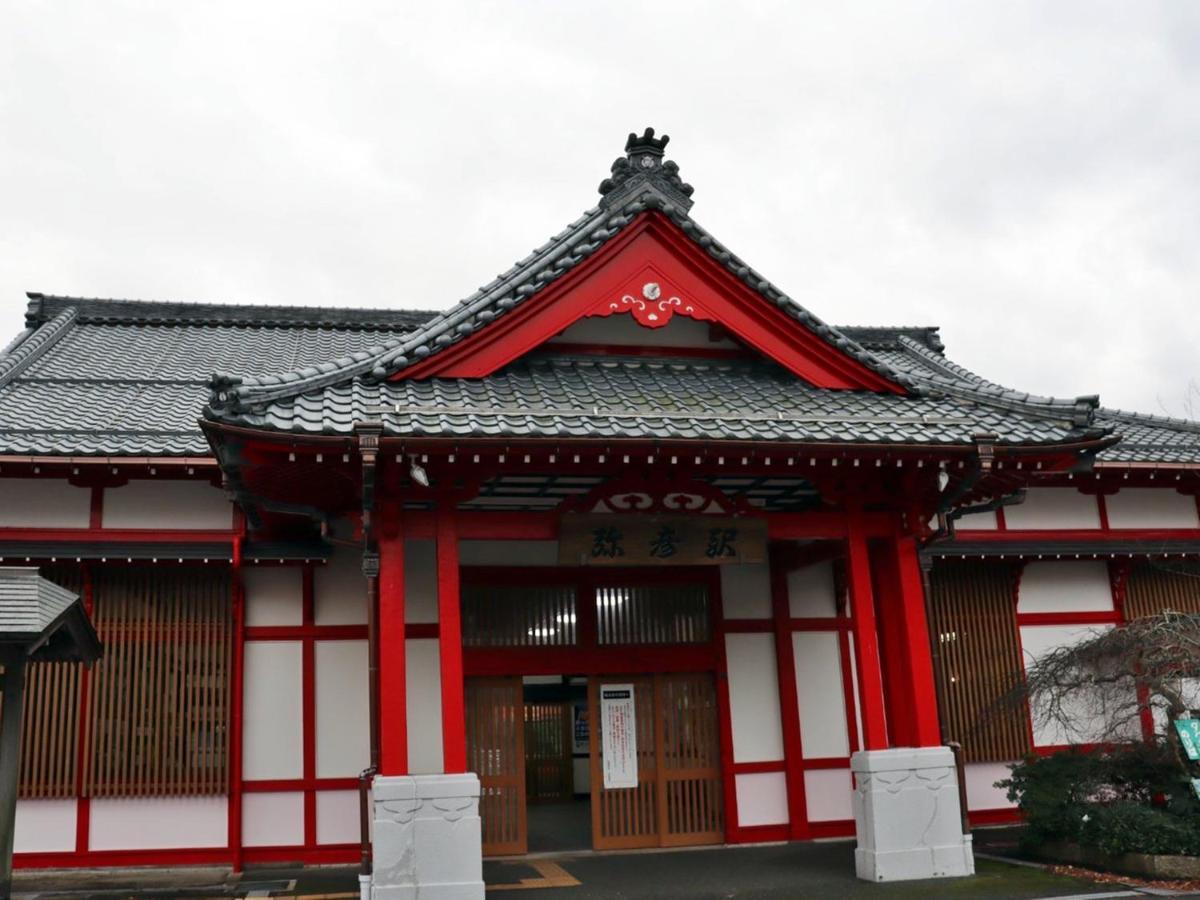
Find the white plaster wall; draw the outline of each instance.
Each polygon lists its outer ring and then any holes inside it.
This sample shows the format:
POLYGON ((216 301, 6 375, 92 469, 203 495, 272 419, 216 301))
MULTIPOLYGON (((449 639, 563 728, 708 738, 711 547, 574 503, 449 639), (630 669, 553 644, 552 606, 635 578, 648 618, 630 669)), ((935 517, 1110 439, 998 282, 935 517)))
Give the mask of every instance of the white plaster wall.
POLYGON ((1008 529, 1096 529, 1100 527, 1099 511, 1095 496, 1080 493, 1076 488, 1040 487, 1028 489, 1024 503, 1005 507, 1005 518, 1008 529))
POLYGON ((302 650, 300 641, 248 641, 245 646, 245 691, 243 745, 243 761, 244 777, 249 780, 299 778, 303 776, 302 721, 302 650))
POLYGON ((832 561, 825 561, 791 571, 787 577, 790 615, 794 618, 825 617, 836 617, 837 608, 833 565, 832 561))
POLYGON ((53 852, 67 852, 75 850, 77 803, 75 799, 19 799, 17 803, 14 833, 14 853, 53 852))
POLYGON ((233 506, 222 489, 204 481, 189 481, 158 479, 130 481, 122 486, 104 489, 102 523, 104 528, 155 529, 212 529, 227 530, 233 528, 233 506))
POLYGON ((276 793, 245 793, 242 799, 242 824, 243 844, 247 847, 278 846, 299 846, 304 844, 304 792, 280 792, 276 793))
POLYGON ((431 540, 406 540, 404 577, 405 591, 405 619, 408 624, 434 623, 438 622, 436 542, 431 540))
POLYGON ((94 798, 91 802, 89 850, 157 849, 178 849, 220 847, 228 845, 228 810, 226 797, 157 797, 153 798, 94 798))
POLYGON ((459 546, 460 565, 491 566, 558 566, 558 541, 500 541, 460 541, 459 546))
POLYGON ((369 710, 368 642, 363 640, 347 641, 316 641, 314 647, 316 734, 316 771, 319 778, 357 776, 370 762, 369 710))
MULTIPOLYGON (((1070 720, 1069 728, 1052 721, 1045 721, 1039 717, 1040 702, 1036 696, 1032 702, 1035 746, 1054 746, 1072 743, 1087 743, 1099 740, 1103 736, 1104 708, 1101 702, 1103 695, 1097 693, 1090 695, 1082 695, 1064 704, 1070 720)), ((1094 634, 1109 630, 1112 625, 1085 625, 1067 626, 1048 625, 1044 626, 1024 626, 1019 629, 1026 670, 1036 660, 1054 649, 1075 644, 1094 634)), ((1132 733, 1136 731, 1137 722, 1133 722, 1132 733)))
POLYGON ((956 520, 955 527, 959 530, 996 530, 998 526, 998 519, 995 511, 988 510, 962 516, 956 520))
POLYGON ((853 819, 852 798, 853 785, 850 769, 842 769, 812 770, 804 772, 804 778, 808 816, 810 822, 853 819))
POLYGON ((300 567, 277 565, 273 566, 248 566, 243 569, 243 583, 245 591, 246 626, 298 626, 302 624, 302 601, 303 597, 302 572, 300 567))
POLYGON ((794 632, 792 636, 802 746, 804 758, 849 757, 849 746, 843 677, 837 632, 794 632))
POLYGON ((324 566, 317 567, 314 572, 314 622, 318 625, 358 625, 367 623, 366 580, 362 573, 362 554, 354 548, 339 547, 324 566))
POLYGON ((1126 529, 1141 528, 1200 528, 1200 516, 1195 498, 1180 493, 1170 488, 1125 488, 1105 498, 1110 527, 1126 529))
POLYGON ((778 761, 784 757, 774 638, 772 634, 750 633, 726 634, 726 649, 734 756, 734 762, 778 761))
POLYGON ((558 342, 639 346, 690 347, 735 349, 738 345, 727 339, 710 341, 708 323, 677 315, 666 325, 654 330, 640 326, 631 314, 623 313, 605 317, 589 317, 578 320, 549 342, 558 342))
POLYGON ((738 823, 741 827, 788 823, 788 815, 786 776, 783 772, 740 774, 735 776, 738 823))
POLYGON ((1099 560, 1089 561, 1064 560, 1030 562, 1026 565, 1021 577, 1018 592, 1018 613, 1109 612, 1114 609, 1111 585, 1106 561, 1099 560))
POLYGON ((339 791, 321 791, 316 793, 316 808, 317 840, 318 844, 343 844, 358 843, 360 839, 359 808, 359 799, 357 790, 343 790, 339 791))
MULTIPOLYGON (((406 641, 406 677, 407 727, 409 766, 412 774, 430 774, 443 772, 439 645, 437 639, 411 639, 406 641)), ((380 702, 386 707, 389 697, 383 696, 380 702)))
POLYGON ((1006 809, 1015 806, 1008 801, 1004 790, 993 786, 996 782, 1007 777, 1011 774, 1007 763, 967 763, 964 768, 968 810, 972 811, 981 810, 1006 809))
MULTIPOLYGON (((1178 689, 1185 707, 1194 711, 1200 708, 1200 678, 1183 678, 1178 685, 1178 689)), ((1169 726, 1173 728, 1169 721, 1167 708, 1161 701, 1153 703, 1151 711, 1155 734, 1165 734, 1169 726)))
POLYGON ((73 486, 64 480, 47 479, 0 478, 0 527, 81 528, 89 527, 91 489, 73 486))
POLYGON ((771 602, 770 569, 766 563, 725 565, 720 567, 721 595, 725 619, 758 619, 771 618, 772 613, 771 602))

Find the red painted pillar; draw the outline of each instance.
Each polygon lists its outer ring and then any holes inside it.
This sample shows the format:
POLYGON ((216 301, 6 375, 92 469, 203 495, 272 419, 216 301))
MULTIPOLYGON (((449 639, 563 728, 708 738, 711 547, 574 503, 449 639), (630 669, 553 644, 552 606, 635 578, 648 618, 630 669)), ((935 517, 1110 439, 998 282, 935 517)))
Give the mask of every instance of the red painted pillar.
POLYGON ((774 552, 770 559, 772 603, 775 630, 778 682, 784 743, 787 798, 789 817, 789 834, 792 839, 802 840, 810 838, 808 823, 803 768, 803 757, 795 671, 794 645, 790 621, 790 609, 787 581, 787 568, 774 552))
POLYGON ((911 676, 906 636, 902 611, 904 601, 898 577, 899 570, 894 542, 890 539, 874 539, 869 546, 877 628, 889 742, 893 746, 918 746, 913 724, 914 718, 913 701, 910 688, 911 676))
POLYGON ((379 539, 378 613, 379 671, 378 696, 379 709, 380 771, 385 775, 408 774, 408 758, 406 676, 404 538, 397 528, 379 539))
POLYGON ((885 708, 868 545, 867 539, 860 514, 852 512, 849 518, 847 541, 847 571, 852 617, 851 625, 855 641, 855 654, 863 733, 862 746, 864 750, 887 749, 888 741, 885 708))
POLYGON ((907 697, 906 708, 910 718, 907 729, 909 739, 917 746, 925 747, 938 746, 942 744, 938 714, 937 696, 926 610, 924 586, 916 540, 912 535, 903 535, 896 538, 894 548, 895 566, 900 604, 897 611, 899 620, 898 636, 903 640, 900 649, 906 662, 903 670, 908 682, 902 687, 907 697))
POLYGON ((439 505, 436 518, 437 569, 439 618, 439 638, 443 739, 443 769, 447 775, 466 772, 466 750, 459 562, 456 511, 452 501, 444 500, 439 505))

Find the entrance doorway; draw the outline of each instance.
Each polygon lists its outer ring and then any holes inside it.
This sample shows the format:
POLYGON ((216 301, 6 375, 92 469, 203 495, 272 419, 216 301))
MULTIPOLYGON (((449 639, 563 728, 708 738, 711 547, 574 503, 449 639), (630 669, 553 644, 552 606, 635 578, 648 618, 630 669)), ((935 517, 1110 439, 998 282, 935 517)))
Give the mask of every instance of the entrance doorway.
POLYGON ((467 678, 466 684, 467 764, 480 777, 483 853, 490 856, 591 847, 598 850, 719 843, 724 833, 717 697, 712 672, 587 677, 584 701, 584 679, 561 678, 557 690, 547 690, 544 677, 531 686, 520 676, 467 678), (632 685, 637 787, 606 787, 604 772, 605 743, 599 697, 604 686, 632 685), (577 763, 575 751, 585 747, 588 755, 577 763))
POLYGON ((589 719, 593 724, 591 739, 592 842, 596 849, 617 849, 695 845, 721 842, 723 835, 723 791, 720 761, 718 706, 712 673, 676 673, 633 677, 600 677, 589 680, 589 719), (604 686, 632 685, 635 715, 637 787, 607 788, 604 776, 604 722, 599 699, 604 686))

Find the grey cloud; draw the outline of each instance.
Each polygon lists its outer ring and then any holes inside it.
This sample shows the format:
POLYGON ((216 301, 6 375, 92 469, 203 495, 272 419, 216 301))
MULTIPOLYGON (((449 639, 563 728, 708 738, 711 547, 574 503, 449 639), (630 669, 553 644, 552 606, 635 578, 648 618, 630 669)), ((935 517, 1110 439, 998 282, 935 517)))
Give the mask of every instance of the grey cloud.
POLYGON ((696 218, 815 312, 835 323, 941 323, 951 355, 996 380, 1038 392, 1097 393, 1113 405, 1179 413, 1189 379, 1200 377, 1200 152, 1200 7, 1191 3, 748 3, 379 3, 43 4, 16 0, 0 14, 0 344, 19 328, 25 290, 92 295, 280 303, 445 307, 506 267, 587 207, 627 131, 650 124, 673 135, 672 155, 696 190, 696 218))

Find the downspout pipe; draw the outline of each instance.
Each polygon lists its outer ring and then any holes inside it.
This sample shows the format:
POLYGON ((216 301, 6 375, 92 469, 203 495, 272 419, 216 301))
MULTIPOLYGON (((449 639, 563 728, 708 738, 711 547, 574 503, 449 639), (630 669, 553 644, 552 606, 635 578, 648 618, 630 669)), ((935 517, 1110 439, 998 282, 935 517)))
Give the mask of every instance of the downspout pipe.
POLYGON ((375 537, 375 512, 377 464, 383 423, 377 419, 357 423, 355 427, 362 464, 362 535, 363 547, 362 566, 367 588, 369 727, 369 766, 360 773, 358 782, 360 830, 360 884, 365 892, 368 888, 373 869, 373 860, 370 836, 370 785, 379 768, 381 756, 379 726, 379 647, 378 618, 380 562, 375 537))

